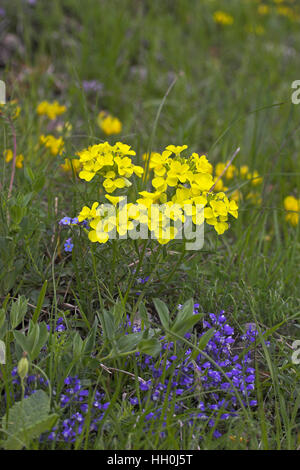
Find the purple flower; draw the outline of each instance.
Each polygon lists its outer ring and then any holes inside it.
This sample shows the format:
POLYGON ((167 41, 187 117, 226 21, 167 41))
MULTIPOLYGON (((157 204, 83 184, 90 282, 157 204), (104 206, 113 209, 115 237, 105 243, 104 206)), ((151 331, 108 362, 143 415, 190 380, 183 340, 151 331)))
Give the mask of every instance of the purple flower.
POLYGON ((84 91, 89 92, 101 92, 103 88, 103 84, 96 80, 84 80, 83 79, 82 84, 84 91))
POLYGON ((70 225, 71 223, 71 218, 69 217, 65 217, 59 221, 59 225, 70 225))
POLYGON ((73 246, 72 239, 70 238, 68 239, 67 239, 64 245, 64 250, 67 252, 72 252, 73 248, 74 244, 73 246))

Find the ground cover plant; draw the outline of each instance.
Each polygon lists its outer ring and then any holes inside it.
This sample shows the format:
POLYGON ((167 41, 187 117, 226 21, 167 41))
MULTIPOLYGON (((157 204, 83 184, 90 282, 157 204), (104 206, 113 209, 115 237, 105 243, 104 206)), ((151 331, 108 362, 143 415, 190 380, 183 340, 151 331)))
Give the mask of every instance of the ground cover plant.
POLYGON ((299 130, 299 35, 300 9, 296 0, 190 1, 85 0, 85 9, 75 0, 1 0, 0 13, 0 85, 6 99, 0 108, 0 449, 194 450, 207 449, 292 450, 300 448, 299 284, 300 143, 299 130))

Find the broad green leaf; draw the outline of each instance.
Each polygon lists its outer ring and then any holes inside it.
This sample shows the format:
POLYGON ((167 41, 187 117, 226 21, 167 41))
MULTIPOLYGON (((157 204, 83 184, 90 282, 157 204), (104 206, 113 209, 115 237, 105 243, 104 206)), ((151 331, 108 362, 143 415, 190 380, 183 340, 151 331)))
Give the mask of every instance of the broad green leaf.
POLYGON ((114 318, 111 312, 106 312, 108 311, 104 310, 100 313, 99 312, 99 317, 103 331, 105 339, 111 340, 114 338, 116 329, 115 327, 114 318))
MULTIPOLYGON (((205 349, 209 341, 213 336, 215 332, 215 330, 216 329, 212 328, 208 330, 201 336, 201 337, 197 345, 197 348, 201 350, 205 349)), ((199 354, 199 351, 195 350, 194 350, 191 356, 191 359, 195 359, 199 354)))
POLYGON ((27 310, 27 299, 23 296, 19 296, 17 300, 12 303, 10 314, 10 320, 12 329, 16 328, 23 320, 26 314, 27 310))
POLYGON ((33 360, 38 357, 43 346, 44 346, 48 339, 49 334, 46 323, 42 322, 43 323, 39 323, 39 335, 38 339, 35 343, 33 348, 31 352, 31 360, 33 360))
POLYGON ((188 318, 178 321, 172 326, 171 331, 177 334, 178 335, 182 336, 197 323, 199 322, 202 317, 202 314, 195 314, 188 318))
POLYGON ((158 339, 154 338, 147 338, 149 339, 144 339, 138 344, 138 348, 141 353, 147 354, 152 356, 155 357, 160 353, 161 349, 161 343, 158 339))
POLYGON ((74 359, 79 359, 82 353, 83 346, 83 342, 78 332, 77 331, 73 339, 73 353, 74 359))
POLYGON ((169 329, 170 325, 170 316, 169 311, 167 306, 164 302, 157 298, 154 298, 153 301, 158 314, 161 322, 163 326, 165 329, 169 329))
POLYGON ((130 351, 136 348, 136 347, 141 340, 143 335, 143 332, 136 332, 138 333, 134 333, 122 336, 116 340, 116 344, 119 351, 119 352, 123 352, 130 351))
POLYGON ((52 429, 58 418, 58 414, 49 414, 50 408, 50 400, 47 394, 43 390, 38 390, 31 396, 19 402, 15 403, 9 411, 8 418, 5 415, 2 419, 2 427, 8 434, 8 438, 4 441, 2 441, 2 446, 7 450, 19 450, 25 447, 29 447, 30 443, 33 439, 37 438, 43 433, 52 429))
POLYGON ((13 331, 13 334, 17 343, 20 345, 23 350, 28 353, 31 360, 33 360, 37 358, 42 348, 45 344, 48 338, 49 334, 45 322, 38 324, 34 324, 31 320, 30 323, 29 330, 26 337, 24 333, 17 330, 13 331))
POLYGON ((184 321, 188 320, 190 317, 194 316, 194 303, 193 299, 189 299, 182 307, 178 312, 172 328, 178 323, 184 321))

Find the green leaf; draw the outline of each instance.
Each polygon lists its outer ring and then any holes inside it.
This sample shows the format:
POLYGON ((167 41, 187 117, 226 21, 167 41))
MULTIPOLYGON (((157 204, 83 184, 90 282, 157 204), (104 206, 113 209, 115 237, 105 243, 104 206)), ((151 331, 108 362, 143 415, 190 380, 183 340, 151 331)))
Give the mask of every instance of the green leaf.
POLYGON ((154 298, 153 301, 158 314, 161 322, 163 326, 165 329, 169 329, 170 325, 170 316, 169 311, 167 306, 164 302, 157 298, 154 298))
POLYGON ((41 177, 35 178, 37 179, 33 182, 33 186, 32 187, 35 192, 38 192, 42 190, 45 184, 45 176, 43 175, 39 176, 41 177))
POLYGON ((83 349, 85 354, 90 355, 94 349, 95 344, 96 336, 98 325, 97 319, 96 319, 87 337, 84 341, 83 349))
POLYGON ((38 299, 36 308, 32 318, 33 323, 37 323, 41 310, 44 300, 46 292, 47 286, 47 280, 46 280, 43 285, 40 293, 38 299))
POLYGON ((15 339, 17 343, 22 349, 24 352, 28 352, 29 351, 29 347, 28 343, 27 338, 23 333, 17 330, 12 332, 14 333, 13 334, 15 339))
POLYGON ((73 353, 74 359, 79 359, 82 353, 83 347, 83 342, 78 332, 77 331, 73 339, 73 353))
MULTIPOLYGON (((201 336, 201 337, 197 345, 197 348, 201 350, 203 350, 207 345, 209 341, 213 336, 215 332, 215 330, 216 329, 212 328, 208 330, 201 336)), ((198 350, 194 350, 191 356, 191 359, 195 359, 199 354, 199 352, 198 350)))
POLYGON ((141 319, 143 322, 147 330, 150 326, 150 323, 148 313, 146 308, 144 304, 145 303, 141 303, 139 307, 139 312, 141 319))
POLYGON ((179 311, 176 317, 175 321, 173 325, 174 326, 177 324, 175 323, 181 322, 187 320, 194 315, 194 303, 193 299, 189 299, 182 307, 179 311))
POLYGON ((121 336, 117 341, 116 339, 116 344, 118 348, 119 352, 123 352, 130 351, 136 348, 137 344, 141 341, 143 333, 144 332, 136 332, 138 333, 134 333, 126 335, 121 336))
POLYGON ((12 329, 16 328, 23 320, 26 314, 27 310, 27 299, 23 296, 19 296, 17 300, 16 301, 12 303, 10 314, 10 320, 12 329))
POLYGON ((8 418, 5 415, 2 419, 2 425, 4 429, 8 434, 8 438, 4 441, 2 441, 2 446, 7 450, 19 450, 25 447, 29 447, 30 443, 33 439, 37 438, 43 433, 51 430, 54 426, 58 418, 58 414, 49 414, 50 408, 50 400, 47 394, 43 390, 38 390, 37 392, 20 402, 15 403, 9 411, 8 418))
POLYGON ((2 308, 0 310, 0 329, 3 325, 6 317, 5 314, 5 310, 6 309, 2 308))
POLYGON ((43 323, 39 323, 39 335, 38 339, 34 345, 30 354, 31 360, 33 360, 38 357, 42 348, 45 344, 48 339, 49 333, 47 329, 47 326, 45 322, 41 322, 43 323))
POLYGON ((35 178, 35 176, 31 168, 27 165, 26 165, 24 169, 24 174, 26 179, 30 181, 28 182, 33 182, 35 178))
POLYGON ((176 333, 178 335, 182 336, 197 323, 199 322, 203 315, 201 314, 195 314, 188 318, 178 321, 172 326, 171 331, 172 332, 176 333))
POLYGON ((28 353, 31 360, 33 360, 37 358, 42 348, 45 344, 48 338, 49 334, 45 322, 38 324, 34 324, 31 320, 30 322, 29 330, 27 336, 19 331, 12 331, 16 341, 23 350, 28 353))
POLYGON ((119 301, 114 305, 114 306, 112 310, 113 318, 114 316, 115 325, 119 325, 122 322, 125 311, 123 304, 119 301))
POLYGON ((138 348, 141 353, 144 353, 149 355, 155 357, 160 353, 161 349, 161 342, 156 338, 147 338, 149 339, 144 339, 138 344, 138 348))
POLYGON ((106 312, 108 311, 104 310, 99 314, 99 317, 103 331, 103 332, 105 339, 111 340, 114 338, 116 329, 115 327, 114 318, 111 312, 106 312))

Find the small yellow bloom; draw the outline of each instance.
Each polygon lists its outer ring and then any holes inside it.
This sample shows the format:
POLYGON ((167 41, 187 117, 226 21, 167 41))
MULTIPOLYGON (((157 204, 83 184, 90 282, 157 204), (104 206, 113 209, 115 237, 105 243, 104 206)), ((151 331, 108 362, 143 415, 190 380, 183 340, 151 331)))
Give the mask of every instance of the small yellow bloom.
POLYGON ((232 25, 234 22, 234 18, 229 14, 220 10, 217 10, 213 15, 213 16, 215 23, 223 25, 232 25))
POLYGON ((60 155, 64 150, 64 142, 62 138, 56 138, 52 135, 41 135, 39 140, 42 145, 49 149, 51 154, 55 156, 60 155))
POLYGON ((43 101, 36 107, 37 114, 42 115, 46 115, 50 120, 54 120, 55 119, 62 114, 66 112, 66 106, 62 105, 60 105, 56 100, 52 103, 51 103, 47 101, 43 101))
POLYGON ((122 124, 120 120, 118 118, 106 113, 103 111, 101 111, 98 116, 97 121, 99 126, 106 135, 108 135, 119 134, 122 130, 122 124))
POLYGON ((284 200, 284 207, 287 212, 288 210, 288 212, 285 217, 286 221, 290 223, 292 225, 296 227, 299 221, 300 207, 300 200, 298 200, 293 196, 287 196, 284 200))
MULTIPOLYGON (((3 152, 3 153, 6 163, 9 163, 13 158, 13 153, 11 149, 9 149, 3 152)), ((20 154, 16 156, 16 168, 21 168, 23 167, 23 163, 24 157, 22 154, 20 154)))
POLYGON ((76 174, 79 170, 81 166, 81 164, 79 160, 77 159, 65 159, 65 163, 63 164, 61 164, 61 167, 66 173, 67 171, 72 173, 73 169, 76 174))

